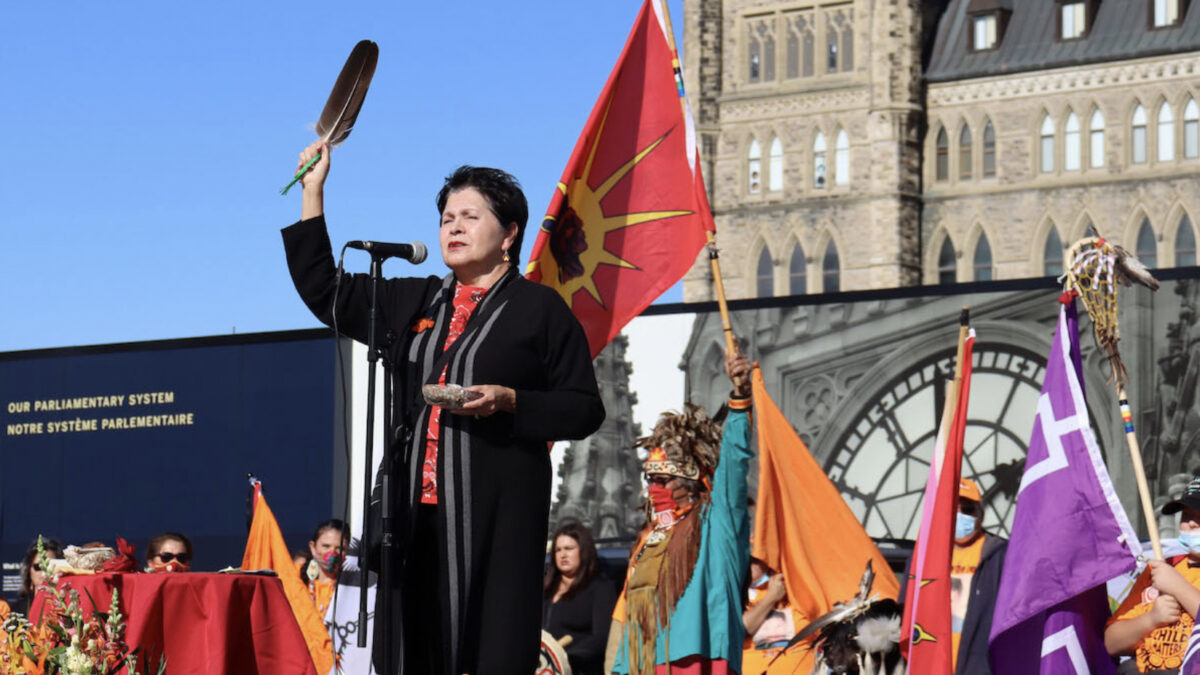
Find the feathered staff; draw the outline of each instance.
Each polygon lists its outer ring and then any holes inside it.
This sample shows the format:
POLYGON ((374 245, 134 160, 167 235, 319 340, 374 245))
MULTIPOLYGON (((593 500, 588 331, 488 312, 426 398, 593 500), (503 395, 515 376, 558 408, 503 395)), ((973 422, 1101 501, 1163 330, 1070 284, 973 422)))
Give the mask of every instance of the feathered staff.
POLYGON ((810 648, 820 651, 813 672, 828 670, 834 673, 902 673, 906 670, 898 652, 901 624, 899 606, 891 599, 880 599, 879 595, 871 593, 875 575, 872 562, 868 560, 857 595, 848 601, 836 603, 831 611, 813 621, 792 637, 788 643, 769 663, 762 675, 766 675, 772 665, 788 650, 816 636, 810 648))
MULTIPOLYGON (((362 105, 377 64, 378 54, 378 45, 370 40, 362 40, 356 44, 342 69, 330 94, 315 129, 321 140, 333 147, 344 141, 351 132, 362 105)), ((291 181, 280 191, 285 196, 291 188, 320 158, 321 154, 317 153, 309 162, 299 169, 291 181)))
POLYGON ((1117 284, 1128 287, 1135 283, 1157 291, 1159 284, 1141 262, 1126 250, 1102 238, 1090 237, 1076 242, 1067 252, 1069 267, 1066 274, 1066 290, 1078 294, 1092 322, 1095 338, 1108 357, 1116 390, 1148 532, 1156 558, 1163 558, 1157 525, 1126 391, 1128 375, 1118 350, 1119 322, 1117 284))

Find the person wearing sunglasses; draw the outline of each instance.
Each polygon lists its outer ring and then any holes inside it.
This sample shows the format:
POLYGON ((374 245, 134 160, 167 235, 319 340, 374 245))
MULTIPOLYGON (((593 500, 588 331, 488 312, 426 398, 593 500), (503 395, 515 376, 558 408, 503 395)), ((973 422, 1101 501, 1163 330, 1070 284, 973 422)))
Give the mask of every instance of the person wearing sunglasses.
POLYGON ((147 572, 186 572, 191 570, 190 564, 193 554, 193 549, 190 540, 182 534, 175 532, 164 532, 152 538, 147 546, 147 572))
MULTIPOLYGON (((35 540, 28 548, 22 560, 21 569, 21 589, 18 602, 12 605, 12 611, 27 616, 32 600, 45 577, 38 559, 37 544, 35 540)), ((43 546, 47 554, 51 559, 63 557, 62 546, 56 539, 43 539, 43 546)))

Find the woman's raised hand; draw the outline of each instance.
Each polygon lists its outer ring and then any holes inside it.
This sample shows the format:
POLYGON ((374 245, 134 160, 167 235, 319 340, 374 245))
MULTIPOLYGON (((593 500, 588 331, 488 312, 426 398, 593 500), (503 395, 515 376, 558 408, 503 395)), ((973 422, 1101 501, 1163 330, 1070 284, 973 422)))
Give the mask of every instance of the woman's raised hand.
POLYGON ((306 191, 311 188, 322 188, 328 174, 330 163, 330 147, 323 141, 319 140, 312 143, 301 152, 297 164, 296 171, 300 171, 319 152, 321 156, 300 179, 306 191))

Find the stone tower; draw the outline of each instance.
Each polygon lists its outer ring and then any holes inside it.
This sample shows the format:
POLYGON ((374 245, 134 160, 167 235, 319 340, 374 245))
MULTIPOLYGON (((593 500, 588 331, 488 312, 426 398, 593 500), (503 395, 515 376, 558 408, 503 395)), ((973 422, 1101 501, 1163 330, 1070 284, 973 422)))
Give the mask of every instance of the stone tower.
MULTIPOLYGON (((685 0, 684 63, 689 97, 695 115, 721 250, 727 291, 733 298, 912 285, 920 281, 920 252, 922 100, 922 3, 914 0, 887 3, 861 0, 798 7, 793 3, 759 0, 685 0)), ((685 278, 684 301, 711 299, 708 264, 701 262, 685 278)))
POLYGON ((645 517, 639 510, 641 502, 641 468, 634 446, 635 439, 641 435, 640 425, 633 423, 632 406, 637 402, 636 394, 630 391, 629 378, 633 367, 626 359, 627 337, 621 333, 594 360, 595 374, 607 414, 605 421, 597 432, 584 440, 571 442, 558 471, 562 479, 551 515, 551 529, 568 520, 578 520, 592 528, 597 538, 622 538, 635 536, 645 517))

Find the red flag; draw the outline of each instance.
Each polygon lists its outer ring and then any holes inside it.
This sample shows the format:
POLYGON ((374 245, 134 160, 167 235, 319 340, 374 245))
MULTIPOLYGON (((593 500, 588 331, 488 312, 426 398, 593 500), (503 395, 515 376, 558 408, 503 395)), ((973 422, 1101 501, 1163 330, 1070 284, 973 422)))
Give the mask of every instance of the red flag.
POLYGON ((620 57, 590 115, 555 192, 533 248, 527 273, 529 279, 556 288, 584 327, 593 357, 630 321, 685 274, 706 242, 705 230, 714 230, 702 178, 690 112, 686 108, 678 62, 669 42, 660 8, 651 0, 646 0, 620 57))
POLYGON ((951 568, 954 526, 958 505, 958 496, 972 365, 974 334, 964 326, 960 330, 954 386, 943 411, 942 424, 924 496, 922 519, 907 587, 902 633, 902 647, 906 647, 910 672, 932 675, 950 675, 954 672, 952 642, 951 597, 951 568))

